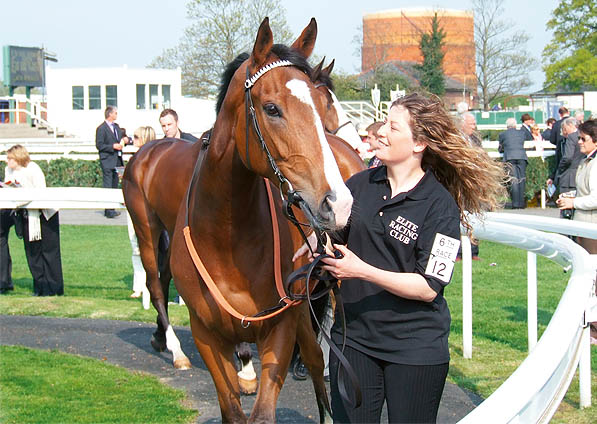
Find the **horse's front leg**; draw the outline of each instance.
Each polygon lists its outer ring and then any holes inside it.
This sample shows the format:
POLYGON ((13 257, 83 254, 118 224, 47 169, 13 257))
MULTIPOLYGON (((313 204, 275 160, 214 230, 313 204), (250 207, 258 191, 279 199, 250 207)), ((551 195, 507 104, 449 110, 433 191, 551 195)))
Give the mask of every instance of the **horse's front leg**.
POLYGON ((240 398, 240 393, 236 371, 236 368, 233 361, 234 345, 227 342, 217 333, 206 328, 193 310, 189 307, 189 314, 192 333, 197 348, 211 375, 217 390, 219 406, 220 406, 223 423, 245 423, 247 418, 242 409, 240 398))
POLYGON ((302 315, 299 320, 297 331, 297 343, 299 344, 301 357, 311 376, 315 392, 320 418, 320 423, 333 423, 328 397, 324 380, 324 362, 321 348, 317 341, 316 337, 311 324, 310 314, 306 304, 301 306, 301 311, 302 315))
POLYGON ((298 315, 295 310, 289 310, 282 313, 279 320, 276 324, 269 323, 265 325, 271 325, 269 332, 265 332, 264 337, 259 339, 257 343, 262 365, 260 383, 256 401, 249 419, 253 423, 275 423, 275 414, 278 397, 288 371, 296 339, 296 323, 298 315))

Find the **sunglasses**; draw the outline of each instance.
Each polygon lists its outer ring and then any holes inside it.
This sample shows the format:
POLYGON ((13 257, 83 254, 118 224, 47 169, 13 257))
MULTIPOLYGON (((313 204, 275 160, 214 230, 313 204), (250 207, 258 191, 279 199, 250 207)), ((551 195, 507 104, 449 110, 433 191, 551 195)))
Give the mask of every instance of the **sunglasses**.
POLYGON ((591 138, 587 136, 579 136, 579 140, 585 142, 589 142, 591 138))

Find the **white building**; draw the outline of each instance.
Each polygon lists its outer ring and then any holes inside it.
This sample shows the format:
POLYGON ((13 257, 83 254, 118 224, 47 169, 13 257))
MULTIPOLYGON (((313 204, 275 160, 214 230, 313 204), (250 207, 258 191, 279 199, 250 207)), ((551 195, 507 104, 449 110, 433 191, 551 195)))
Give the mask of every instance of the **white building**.
POLYGON ((215 120, 215 101, 189 98, 181 96, 181 70, 155 69, 129 69, 126 65, 118 68, 74 68, 66 69, 46 67, 46 80, 48 121, 62 132, 88 140, 94 140, 96 127, 104 120, 104 111, 107 105, 114 105, 118 107, 118 123, 131 137, 136 127, 149 125, 154 128, 158 137, 164 136, 159 124, 159 113, 166 108, 171 108, 177 111, 179 118, 179 125, 182 130, 200 136, 202 132, 210 128, 215 120))

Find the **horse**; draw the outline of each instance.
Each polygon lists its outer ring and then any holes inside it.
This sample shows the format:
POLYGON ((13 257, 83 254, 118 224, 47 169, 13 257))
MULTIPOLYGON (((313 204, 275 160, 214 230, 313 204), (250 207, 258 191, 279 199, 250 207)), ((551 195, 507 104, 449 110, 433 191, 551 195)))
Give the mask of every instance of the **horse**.
POLYGON ((276 275, 288 275, 293 269, 293 245, 289 222, 281 221, 273 225, 264 177, 273 182, 285 199, 300 199, 312 227, 322 230, 338 230, 346 225, 351 212, 352 197, 344 182, 325 136, 321 116, 326 106, 323 98, 312 94, 316 89, 309 77, 307 60, 274 43, 269 21, 266 17, 259 28, 250 57, 234 72, 211 134, 209 146, 201 152, 184 200, 181 204, 171 242, 170 266, 175 285, 188 308, 193 338, 216 386, 223 422, 245 422, 233 358, 234 346, 241 341, 256 343, 262 362, 261 381, 256 400, 249 418, 250 422, 274 422, 277 396, 284 382, 296 340, 299 344, 303 361, 311 373, 321 422, 332 420, 323 376, 322 354, 310 324, 308 304, 297 304, 280 295, 276 289, 276 275), (279 236, 279 251, 273 248, 279 236))
MULTIPOLYGON (((152 336, 151 345, 158 351, 168 350, 172 351, 174 367, 180 369, 190 369, 190 362, 182 350, 174 331, 170 325, 167 312, 168 305, 167 300, 171 275, 167 262, 159 266, 158 254, 161 236, 165 230, 172 236, 178 207, 182 199, 191 176, 193 166, 200 152, 200 146, 177 139, 164 139, 151 142, 144 146, 128 163, 123 178, 122 186, 126 204, 138 238, 141 257, 147 276, 147 285, 150 292, 152 304, 158 313, 156 330, 152 336)), ((326 68, 322 70, 323 60, 313 72, 312 77, 319 93, 327 99, 327 104, 324 121, 326 131, 338 133, 339 127, 346 140, 359 139, 354 126, 345 124, 347 117, 331 91, 333 87, 329 76, 333 68, 333 62, 326 68)), ((363 162, 355 152, 341 139, 327 134, 330 145, 339 164, 340 171, 344 179, 363 169, 363 162)), ((316 26, 313 21, 291 46, 306 57, 312 53, 316 36, 316 26)), ((256 390, 256 382, 251 378, 241 378, 248 373, 241 371, 239 378, 242 393, 251 394, 256 390)), ((250 365, 251 349, 246 346, 240 346, 238 353, 243 369, 250 365)), ((218 110, 223 100, 222 95, 218 102, 218 110)))

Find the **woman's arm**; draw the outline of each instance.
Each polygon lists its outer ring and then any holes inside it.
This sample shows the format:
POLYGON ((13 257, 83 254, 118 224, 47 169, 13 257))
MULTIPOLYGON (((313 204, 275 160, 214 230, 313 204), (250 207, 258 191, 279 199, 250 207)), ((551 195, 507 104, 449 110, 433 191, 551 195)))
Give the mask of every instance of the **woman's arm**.
POLYGON ((573 198, 573 206, 575 209, 586 210, 590 210, 597 209, 597 164, 591 164, 590 174, 589 179, 589 195, 580 197, 573 198))
POLYGON ((429 302, 434 300, 437 294, 429 285, 424 277, 417 273, 402 273, 383 270, 375 267, 363 261, 345 246, 335 244, 334 248, 338 249, 344 256, 340 259, 327 258, 322 260, 326 265, 322 268, 328 271, 335 277, 342 280, 352 278, 360 279, 375 284, 391 293, 404 298, 429 302))

